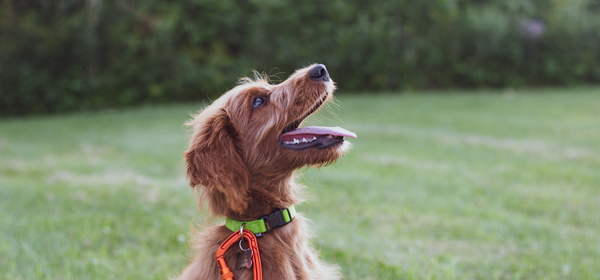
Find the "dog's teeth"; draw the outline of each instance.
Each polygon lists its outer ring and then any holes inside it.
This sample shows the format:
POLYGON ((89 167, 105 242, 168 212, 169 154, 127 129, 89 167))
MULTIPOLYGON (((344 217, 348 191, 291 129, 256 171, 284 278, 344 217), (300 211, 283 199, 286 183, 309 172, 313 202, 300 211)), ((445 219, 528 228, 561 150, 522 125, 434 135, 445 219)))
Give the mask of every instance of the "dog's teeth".
POLYGON ((312 139, 301 138, 303 139, 301 140, 294 138, 293 141, 284 141, 284 144, 289 144, 287 145, 293 144, 308 143, 317 140, 317 137, 313 137, 312 139))

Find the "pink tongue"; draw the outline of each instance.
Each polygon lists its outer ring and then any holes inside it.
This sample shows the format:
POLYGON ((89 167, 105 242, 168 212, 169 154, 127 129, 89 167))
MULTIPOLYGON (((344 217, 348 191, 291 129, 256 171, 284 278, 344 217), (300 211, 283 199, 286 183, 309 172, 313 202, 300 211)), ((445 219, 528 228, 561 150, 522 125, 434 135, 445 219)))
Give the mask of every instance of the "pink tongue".
POLYGON ((330 135, 335 137, 339 136, 343 136, 347 137, 356 138, 357 136, 356 134, 343 128, 337 126, 335 127, 311 126, 307 127, 302 127, 281 135, 280 137, 280 141, 294 141, 294 138, 301 140, 304 138, 311 139, 317 135, 330 135))

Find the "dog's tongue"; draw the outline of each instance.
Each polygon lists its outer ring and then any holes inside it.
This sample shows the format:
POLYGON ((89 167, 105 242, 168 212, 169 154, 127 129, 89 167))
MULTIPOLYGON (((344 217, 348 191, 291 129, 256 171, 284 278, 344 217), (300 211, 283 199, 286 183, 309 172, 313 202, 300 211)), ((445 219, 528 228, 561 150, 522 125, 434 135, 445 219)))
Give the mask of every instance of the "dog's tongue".
POLYGON ((310 142, 314 137, 328 135, 335 137, 343 136, 347 137, 356 138, 357 136, 356 134, 343 128, 337 126, 335 127, 311 126, 299 128, 281 135, 280 137, 280 141, 289 142, 293 142, 295 138, 300 141, 307 138, 310 142))

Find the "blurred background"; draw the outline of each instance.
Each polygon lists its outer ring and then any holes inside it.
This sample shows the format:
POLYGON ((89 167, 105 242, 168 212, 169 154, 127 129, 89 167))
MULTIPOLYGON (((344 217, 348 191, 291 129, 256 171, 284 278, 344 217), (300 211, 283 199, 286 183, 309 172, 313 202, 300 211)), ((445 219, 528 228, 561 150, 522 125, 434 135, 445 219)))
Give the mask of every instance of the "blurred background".
POLYGON ((147 103, 196 100, 217 96, 234 85, 238 77, 252 74, 251 69, 271 74, 284 73, 285 77, 296 69, 314 62, 326 64, 343 91, 394 91, 437 88, 501 88, 531 86, 587 84, 600 82, 600 2, 595 0, 502 0, 344 1, 340 0, 322 1, 309 0, 300 2, 261 0, 244 1, 216 0, 167 1, 159 0, 50 0, 46 1, 6 0, 0 6, 0 115, 17 115, 50 113, 147 103))
POLYGON ((188 186, 182 154, 190 138, 189 128, 184 125, 191 115, 234 86, 238 78, 253 75, 252 70, 267 73, 275 83, 287 78, 294 70, 316 62, 325 64, 338 87, 336 104, 306 120, 309 125, 341 126, 358 134, 351 151, 331 167, 300 170, 298 180, 307 186, 306 200, 296 208, 311 220, 312 242, 326 262, 339 265, 345 279, 600 279, 600 0, 345 0, 314 1, 246 0, 0 0, 0 279, 169 279, 182 271, 190 257, 191 228, 219 222, 196 208, 197 194, 188 186))

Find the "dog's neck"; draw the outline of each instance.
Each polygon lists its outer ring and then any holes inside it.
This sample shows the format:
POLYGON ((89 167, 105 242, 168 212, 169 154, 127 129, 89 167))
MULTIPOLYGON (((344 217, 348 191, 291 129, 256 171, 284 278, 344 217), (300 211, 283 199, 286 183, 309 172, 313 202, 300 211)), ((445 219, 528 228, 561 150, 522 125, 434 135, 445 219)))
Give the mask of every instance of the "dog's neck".
POLYGON ((249 192, 248 197, 249 201, 248 206, 243 213, 228 213, 228 217, 241 221, 258 219, 258 218, 269 214, 279 209, 285 208, 302 201, 299 194, 300 189, 304 187, 294 181, 295 176, 292 171, 286 174, 275 176, 267 174, 251 174, 249 182, 249 192), (266 186, 263 182, 269 182, 266 186))

